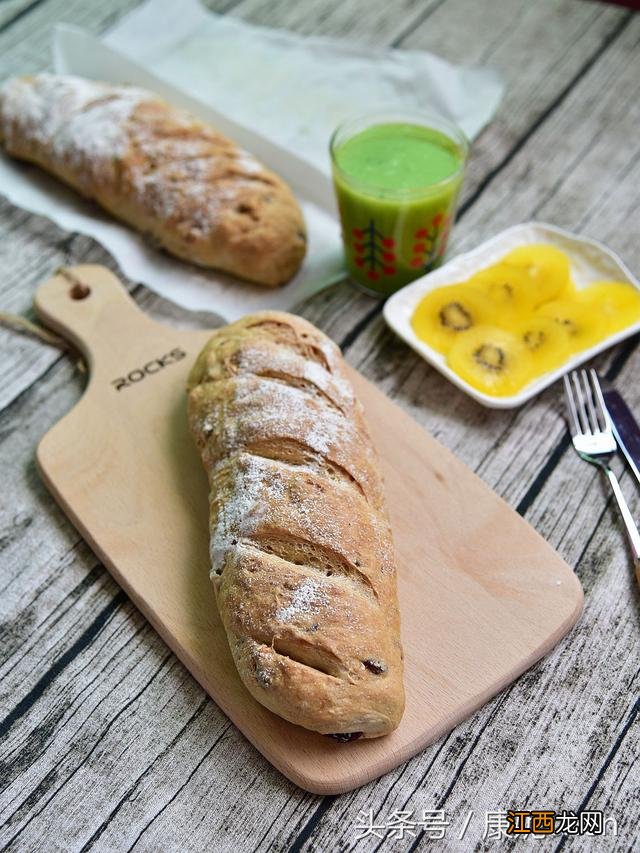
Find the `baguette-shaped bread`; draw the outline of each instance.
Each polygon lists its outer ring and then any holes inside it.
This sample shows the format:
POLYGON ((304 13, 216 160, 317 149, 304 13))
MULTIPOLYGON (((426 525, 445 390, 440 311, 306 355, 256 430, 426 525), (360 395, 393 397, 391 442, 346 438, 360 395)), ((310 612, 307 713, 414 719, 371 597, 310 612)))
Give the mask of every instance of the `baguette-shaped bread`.
POLYGON ((9 154, 37 164, 146 235, 174 255, 198 265, 216 268, 269 287, 284 284, 297 272, 306 251, 305 227, 300 209, 286 183, 233 142, 184 111, 173 108, 151 93, 138 88, 105 84, 71 76, 42 74, 11 79, 0 88, 0 139, 9 154))
POLYGON ((200 354, 189 376, 189 423, 209 478, 212 577, 218 606, 238 672, 251 694, 270 710, 296 724, 343 740, 384 735, 397 727, 405 707, 394 553, 376 456, 338 347, 308 322, 283 312, 260 312, 218 330, 200 354))

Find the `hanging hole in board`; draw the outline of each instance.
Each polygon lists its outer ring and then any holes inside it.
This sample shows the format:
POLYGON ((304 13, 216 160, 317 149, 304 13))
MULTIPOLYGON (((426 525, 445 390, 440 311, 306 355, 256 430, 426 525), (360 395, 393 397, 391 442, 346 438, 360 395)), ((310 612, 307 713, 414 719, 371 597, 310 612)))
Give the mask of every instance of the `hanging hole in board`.
POLYGON ((91 291, 90 287, 80 282, 76 282, 70 289, 69 294, 73 300, 80 300, 84 299, 90 295, 91 291))

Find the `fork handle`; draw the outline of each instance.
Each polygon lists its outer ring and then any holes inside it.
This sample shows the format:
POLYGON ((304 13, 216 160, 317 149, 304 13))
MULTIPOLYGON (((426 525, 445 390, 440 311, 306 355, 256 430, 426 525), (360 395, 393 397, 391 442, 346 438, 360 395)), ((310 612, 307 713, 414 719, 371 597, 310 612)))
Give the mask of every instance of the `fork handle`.
POLYGON ((631 547, 634 561, 634 565, 639 582, 640 582, 640 534, 634 520, 622 491, 617 477, 611 468, 606 467, 605 470, 621 513, 624 522, 631 547))

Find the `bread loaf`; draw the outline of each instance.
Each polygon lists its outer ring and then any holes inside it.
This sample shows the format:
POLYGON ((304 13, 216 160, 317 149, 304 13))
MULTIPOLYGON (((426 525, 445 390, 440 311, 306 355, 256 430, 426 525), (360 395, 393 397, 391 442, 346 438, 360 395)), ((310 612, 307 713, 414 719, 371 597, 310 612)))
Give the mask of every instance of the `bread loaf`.
POLYGON ((9 154, 39 165, 141 232, 175 256, 205 267, 213 267, 270 287, 283 284, 297 272, 304 256, 306 239, 301 211, 286 183, 233 142, 184 111, 175 109, 145 90, 90 81, 79 77, 44 74, 12 79, 0 87, 0 139, 9 154))
POLYGON ((394 554, 377 461, 359 403, 354 397, 338 347, 308 322, 283 312, 264 312, 246 317, 216 332, 200 354, 189 376, 188 421, 209 477, 212 578, 218 606, 238 672, 251 694, 271 711, 301 726, 345 740, 384 735, 397 727, 405 707, 394 554))

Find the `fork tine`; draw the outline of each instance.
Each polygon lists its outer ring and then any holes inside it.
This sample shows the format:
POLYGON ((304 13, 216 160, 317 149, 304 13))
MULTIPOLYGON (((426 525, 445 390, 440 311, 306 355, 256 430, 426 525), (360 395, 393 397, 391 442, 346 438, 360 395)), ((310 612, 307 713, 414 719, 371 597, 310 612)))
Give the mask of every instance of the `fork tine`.
POLYGON ((585 409, 593 435, 600 432, 600 426, 598 420, 597 411, 594 402, 592 389, 589 382, 589 376, 584 368, 581 372, 581 378, 585 393, 585 409))
POLYGON ((599 414, 603 429, 607 431, 611 429, 610 419, 608 413, 601 388, 599 378, 595 369, 591 368, 590 373, 591 380, 594 391, 594 398, 596 401, 599 414))
POLYGON ((579 422, 573 393, 568 376, 565 374, 563 378, 564 382, 565 394, 567 404, 573 428, 574 434, 581 434, 582 430, 579 422))
POLYGON ((591 432, 586 414, 585 406, 583 398, 583 392, 579 377, 578 371, 574 371, 569 375, 573 383, 574 393, 574 397, 579 421, 581 425, 581 432, 584 434, 590 434, 591 432))

